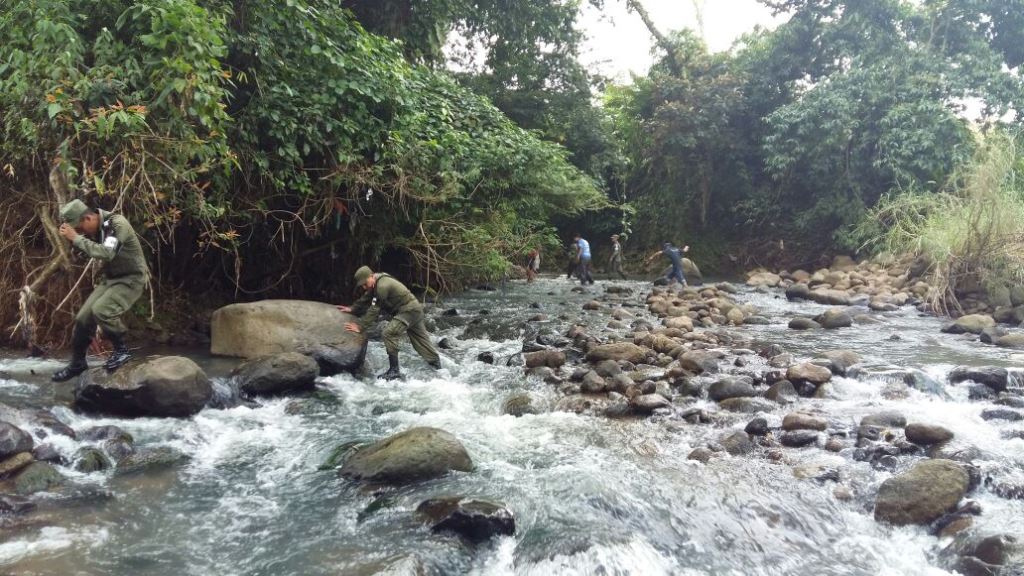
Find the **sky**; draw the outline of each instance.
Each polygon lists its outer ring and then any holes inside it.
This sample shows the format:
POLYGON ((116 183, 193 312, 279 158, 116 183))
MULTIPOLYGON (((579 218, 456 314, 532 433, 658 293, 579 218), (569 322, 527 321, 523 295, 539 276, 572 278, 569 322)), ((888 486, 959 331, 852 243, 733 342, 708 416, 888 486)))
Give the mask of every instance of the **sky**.
MULTIPOLYGON (((584 65, 618 81, 628 81, 630 73, 644 74, 653 61, 651 53, 653 39, 638 15, 627 10, 625 0, 605 0, 605 8, 600 12, 586 5, 579 23, 588 37, 583 46, 581 58, 584 65)), ((773 28, 786 17, 773 17, 770 10, 755 0, 641 0, 660 31, 664 32, 686 28, 698 30, 698 20, 695 5, 700 6, 703 17, 704 38, 712 52, 728 50, 736 39, 758 26, 773 28)))

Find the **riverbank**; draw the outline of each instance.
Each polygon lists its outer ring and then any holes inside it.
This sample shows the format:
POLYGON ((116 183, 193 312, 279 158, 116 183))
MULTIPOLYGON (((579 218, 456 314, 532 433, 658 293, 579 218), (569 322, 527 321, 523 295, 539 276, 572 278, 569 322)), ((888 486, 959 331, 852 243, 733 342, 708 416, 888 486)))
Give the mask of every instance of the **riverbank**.
MULTIPOLYGON (((789 574, 811 572, 855 574, 941 574, 965 556, 942 553, 953 543, 961 547, 991 534, 1014 534, 1023 504, 997 487, 1014 484, 1022 464, 1018 423, 981 418, 1011 394, 973 398, 985 383, 952 383, 954 366, 1007 368, 1007 389, 1018 390, 1010 352, 938 330, 942 323, 907 306, 880 312, 859 304, 851 316, 872 317, 876 322, 798 332, 787 327, 794 315, 818 316, 830 306, 786 300, 781 289, 722 285, 672 292, 640 282, 602 282, 584 290, 561 279, 543 278, 534 286, 511 282, 505 291, 469 291, 428 313, 436 337, 444 343, 444 370, 434 373, 405 348, 407 381, 389 383, 343 375, 319 378, 312 391, 224 404, 216 400, 236 395, 237 383, 226 377, 235 364, 191 355, 209 373, 216 394, 214 403, 186 419, 98 417, 72 411, 67 394, 41 376, 53 363, 3 362, 2 401, 15 407, 46 406, 75 431, 112 424, 131 434, 139 449, 174 448, 184 457, 165 469, 125 476, 111 470, 77 474, 77 450, 97 444, 84 439, 59 441, 69 465, 54 467, 70 481, 63 488, 33 497, 55 505, 39 520, 40 509, 9 526, 0 562, 20 573, 72 572, 83 567, 108 573, 156 574, 169 565, 185 573, 246 573, 265 569, 281 574, 373 574, 395 565, 431 573, 697 573, 789 574), (935 448, 910 449, 918 422, 952 431, 957 447, 980 473, 966 498, 979 503, 981 515, 963 511, 975 525, 957 536, 916 525, 901 527, 874 519, 878 494, 889 479, 903 475, 935 448), (373 487, 320 468, 341 444, 368 443, 417 427, 441 428, 456 438, 473 462, 473 469, 393 488, 373 487), (472 547, 423 523, 415 510, 433 497, 459 495, 501 503, 514 516, 515 533, 472 547), (889 419, 875 438, 871 415, 896 411, 907 421, 889 419), (92 486, 106 497, 70 498, 67 486, 92 486), (775 378, 801 366, 805 377, 792 376, 793 392, 775 378), (861 359, 839 374, 839 364, 856 356, 861 359), (188 554, 168 542, 189 542, 188 554), (817 358, 839 348, 850 354, 817 358), (542 358, 546 366, 525 367, 542 358)), ((380 344, 373 342, 367 360, 374 369, 386 364, 380 344)))

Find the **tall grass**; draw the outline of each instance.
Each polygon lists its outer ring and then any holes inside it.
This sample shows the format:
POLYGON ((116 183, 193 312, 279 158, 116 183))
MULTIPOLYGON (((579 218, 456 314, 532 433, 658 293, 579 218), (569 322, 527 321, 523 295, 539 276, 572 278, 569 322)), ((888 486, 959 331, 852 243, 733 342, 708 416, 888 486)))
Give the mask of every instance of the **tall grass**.
POLYGON ((907 192, 889 195, 874 208, 862 228, 876 230, 870 243, 874 248, 895 253, 910 253, 925 257, 929 263, 927 279, 933 288, 928 299, 935 310, 945 312, 963 312, 959 298, 977 288, 1009 287, 1024 280, 1024 156, 1021 151, 1022 137, 1017 133, 994 132, 983 137, 972 160, 958 170, 939 193, 907 192))

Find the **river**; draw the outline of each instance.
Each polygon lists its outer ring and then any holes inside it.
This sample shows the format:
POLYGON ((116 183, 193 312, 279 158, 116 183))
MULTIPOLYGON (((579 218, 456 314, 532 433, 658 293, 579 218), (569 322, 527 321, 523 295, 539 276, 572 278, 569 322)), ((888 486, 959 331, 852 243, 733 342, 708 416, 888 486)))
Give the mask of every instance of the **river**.
MULTIPOLYGON (((473 338, 462 337, 463 326, 444 327, 435 335, 457 338, 457 349, 443 351, 443 370, 432 372, 407 346, 402 352, 408 378, 403 382, 359 381, 347 375, 321 379, 315 392, 296 398, 263 399, 226 409, 208 408, 189 420, 99 418, 77 414, 68 407, 70 384, 51 385, 44 377, 61 364, 0 354, 0 402, 16 407, 47 407, 74 429, 112 423, 130 432, 140 446, 168 445, 190 456, 184 465, 157 473, 126 477, 59 469, 73 481, 72 494, 41 501, 38 513, 1 531, 0 572, 23 575, 321 575, 395 573, 460 574, 747 575, 946 575, 936 556, 946 543, 920 527, 891 528, 872 519, 873 494, 891 473, 852 459, 852 446, 837 455, 817 448, 786 449, 786 464, 759 457, 719 457, 705 464, 686 459, 691 450, 745 425, 749 417, 737 416, 729 426, 695 425, 664 417, 624 421, 557 411, 517 418, 500 413, 505 398, 526 390, 554 405, 559 396, 554 386, 523 376, 523 368, 477 362, 478 353, 491 350, 504 359, 522 348, 518 332, 529 317, 542 312, 551 319, 531 325, 564 332, 564 316, 603 326, 608 318, 580 307, 603 289, 603 281, 579 295, 565 279, 546 277, 531 285, 513 283, 498 291, 472 290, 443 302, 461 314, 454 320, 431 313, 443 325, 473 323, 473 338), (408 487, 380 496, 319 467, 335 446, 348 441, 375 439, 414 426, 435 426, 451 432, 464 443, 477 469, 408 487), (426 498, 453 493, 503 501, 515 513, 517 533, 474 548, 422 527, 411 512, 426 498), (835 469, 854 497, 846 502, 834 496, 835 483, 795 478, 794 466, 813 464, 835 469)), ((1024 472, 1024 440, 1001 436, 1017 424, 980 419, 984 403, 968 401, 966 387, 944 385, 946 374, 956 365, 1018 366, 1011 354, 964 337, 939 333, 941 321, 908 307, 876 316, 881 322, 833 331, 795 332, 785 327, 790 316, 826 308, 811 303, 788 303, 779 292, 742 289, 736 300, 755 304, 773 323, 732 329, 763 344, 777 343, 799 357, 835 347, 856 350, 866 359, 857 377, 833 380, 833 399, 801 399, 803 409, 819 409, 853 427, 865 413, 897 409, 911 420, 943 425, 956 433, 957 439, 987 450, 985 466, 1024 472), (897 372, 916 367, 944 387, 948 397, 913 390, 903 399, 883 393, 897 372)), ((977 524, 1009 533, 1023 533, 1024 501, 1000 498, 982 486, 971 495, 984 509, 977 524)), ((231 362, 191 353, 225 391, 231 362)), ((641 316, 648 283, 632 282, 635 295, 626 301, 641 316)), ((368 357, 375 370, 387 365, 381 344, 373 342, 368 357)), ((80 445, 67 437, 50 437, 69 458, 80 445)), ((780 407, 768 417, 775 426, 791 408, 780 407)), ((715 410, 715 402, 702 400, 696 405, 715 410)))

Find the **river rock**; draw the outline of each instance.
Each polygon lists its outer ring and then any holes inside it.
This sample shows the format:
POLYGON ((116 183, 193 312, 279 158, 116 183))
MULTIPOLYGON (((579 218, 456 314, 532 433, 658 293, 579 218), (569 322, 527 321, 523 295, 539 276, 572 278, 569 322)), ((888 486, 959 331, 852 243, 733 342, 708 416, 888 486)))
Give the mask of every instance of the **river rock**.
POLYGON ((634 397, 629 403, 631 408, 634 413, 644 415, 652 414, 656 410, 670 408, 672 403, 666 398, 660 394, 653 393, 643 394, 634 397))
POLYGON ((823 328, 830 329, 834 329, 852 326, 853 322, 852 318, 845 310, 833 308, 826 311, 815 318, 814 321, 820 324, 823 328))
POLYGON ((905 431, 906 438, 910 441, 923 446, 929 446, 935 444, 939 444, 951 440, 954 436, 953 432, 941 426, 922 423, 911 423, 906 426, 905 431))
POLYGON ((120 476, 152 471, 171 467, 187 459, 185 455, 173 448, 164 446, 141 448, 132 452, 118 461, 116 467, 116 474, 120 476))
POLYGON ((762 398, 752 397, 737 397, 720 401, 719 405, 722 409, 737 413, 754 414, 760 412, 770 412, 778 406, 762 398))
POLYGON ((796 430, 809 430, 824 431, 827 427, 827 421, 823 418, 808 414, 797 412, 786 414, 783 419, 782 426, 783 430, 789 431, 796 430))
POLYGON ((943 327, 942 332, 954 334, 970 333, 975 334, 979 334, 986 328, 995 326, 995 321, 991 316, 983 314, 970 314, 961 317, 943 327))
POLYGON ((789 301, 797 300, 810 300, 810 289, 806 283, 795 283, 786 288, 785 294, 789 301))
POLYGON ((313 388, 320 369, 315 360, 298 352, 287 352, 248 360, 235 369, 232 374, 238 381, 240 391, 248 395, 275 395, 304 390, 313 388))
POLYGON ((716 401, 739 397, 750 397, 758 395, 752 385, 752 380, 748 377, 727 376, 711 384, 708 390, 708 397, 716 401))
POLYGON ((802 447, 817 443, 818 432, 811 430, 795 430, 784 432, 779 439, 782 445, 789 447, 802 447))
POLYGON ((600 310, 601 306, 600 302, 596 301, 595 299, 584 304, 583 307, 584 310, 591 310, 589 311, 600 310))
POLYGON ((596 364, 594 368, 598 375, 605 378, 612 378, 622 373, 622 370, 618 363, 613 360, 604 360, 596 364))
POLYGON ((429 427, 416 427, 388 437, 358 451, 345 462, 341 469, 342 476, 376 483, 401 484, 440 477, 451 471, 472 471, 473 463, 465 449, 455 436, 441 429, 429 427))
POLYGON ((949 375, 949 382, 954 384, 969 380, 986 385, 995 392, 1002 392, 1007 389, 1008 381, 1008 372, 1005 368, 997 367, 965 367, 961 366, 953 369, 949 375))
POLYGON ((634 364, 638 364, 643 362, 649 352, 641 347, 629 342, 617 342, 619 343, 604 344, 596 346, 589 351, 586 356, 587 360, 592 363, 597 363, 605 360, 626 361, 634 364))
POLYGON ((815 288, 808 295, 809 299, 821 304, 840 306, 845 306, 850 304, 850 299, 848 293, 842 290, 815 288))
POLYGON ((537 400, 530 393, 518 393, 505 400, 502 409, 503 413, 509 415, 517 417, 523 416, 529 414, 538 414, 543 412, 537 400))
POLYGON ((15 475, 13 479, 13 487, 15 492, 20 495, 27 495, 48 490, 64 484, 65 479, 52 465, 42 462, 35 462, 30 464, 15 475))
POLYGON ((0 460, 5 459, 23 452, 31 452, 34 442, 30 434, 7 422, 0 421, 0 460))
POLYGON ((916 463, 908 472, 888 479, 880 486, 875 505, 874 513, 876 520, 898 525, 919 524, 927 524, 955 509, 960 500, 965 494, 969 485, 969 476, 961 465, 950 460, 930 459, 916 463))
POLYGON ((805 362, 788 368, 786 375, 786 379, 794 383, 809 383, 817 386, 829 381, 832 377, 832 373, 829 369, 810 363, 805 362))
POLYGON ((74 470, 85 473, 90 473, 109 469, 112 465, 109 459, 100 450, 90 447, 83 447, 77 452, 74 470))
POLYGON ((744 432, 751 435, 758 436, 763 436, 767 434, 769 430, 769 426, 766 418, 761 415, 750 420, 744 428, 744 432))
POLYGON ((832 350, 820 353, 818 357, 828 360, 831 364, 831 370, 835 375, 846 376, 850 368, 862 361, 861 355, 851 350, 832 350))
POLYGON ((0 463, 0 478, 5 478, 13 474, 31 464, 35 459, 32 453, 28 452, 22 452, 4 459, 0 463))
POLYGON ((347 322, 354 322, 358 320, 355 316, 338 311, 336 307, 325 303, 299 300, 265 300, 257 302, 232 304, 219 309, 213 313, 211 321, 211 353, 216 355, 253 358, 280 353, 307 350, 317 345, 330 345, 339 352, 338 359, 348 358, 351 363, 343 369, 350 371, 360 367, 365 356, 367 341, 365 334, 349 332, 344 327, 347 322))
POLYGON ((691 350, 686 352, 679 357, 679 363, 682 368, 697 373, 716 373, 719 371, 718 362, 718 357, 716 354, 702 350, 691 350))
POLYGON ((765 397, 770 400, 782 404, 789 404, 795 402, 798 397, 797 391, 792 383, 788 380, 779 380, 770 386, 766 392, 765 397))
POLYGON ((112 375, 90 371, 83 374, 75 388, 75 406, 84 410, 126 416, 188 417, 199 412, 212 397, 213 391, 208 377, 191 359, 177 356, 157 356, 147 358, 136 364, 123 367, 112 375))
POLYGON ((694 460, 706 464, 714 455, 713 451, 706 447, 698 447, 691 451, 687 457, 688 460, 694 460))
POLYGON ((542 351, 531 352, 524 354, 524 358, 527 368, 533 368, 545 366, 551 368, 558 368, 566 363, 566 358, 565 352, 558 350, 540 350, 542 351))
POLYGON ((804 317, 794 317, 788 324, 788 328, 796 330, 807 330, 820 329, 822 326, 813 319, 804 317))
POLYGON ((46 443, 42 444, 36 445, 31 453, 34 460, 60 465, 66 464, 65 459, 57 449, 52 444, 46 443))
POLYGON ((893 428, 904 428, 907 424, 906 418, 903 414, 896 411, 882 411, 865 416, 861 419, 860 426, 863 427, 893 428))
MULTIPOLYGON (((298 347, 298 352, 310 357, 317 363, 319 370, 319 375, 325 377, 332 376, 346 372, 355 374, 364 364, 367 347, 343 346, 328 344, 313 344, 298 347)), ((437 345, 443 349, 452 349, 454 345, 451 338, 443 338, 437 345)))
POLYGON ((998 347, 1020 350, 1024 350, 1024 333, 1018 333, 1011 333, 999 336, 992 339, 991 343, 998 347))
POLYGON ((754 287, 776 287, 783 281, 779 275, 765 271, 753 273, 747 280, 746 285, 754 287))
POLYGON ((1015 535, 995 533, 980 530, 959 533, 952 544, 942 551, 942 556, 953 561, 951 568, 964 576, 1019 576, 1024 573, 1024 538, 1019 534, 1015 535))
POLYGON ((429 524, 433 532, 453 532, 473 543, 479 543, 501 535, 511 536, 515 534, 515 522, 512 513, 502 504, 483 500, 469 499, 461 497, 447 497, 445 498, 435 498, 422 502, 417 508, 417 514, 429 524))
POLYGON ((719 442, 722 445, 726 452, 734 456, 740 456, 749 454, 755 450, 756 446, 747 433, 742 431, 736 431, 722 438, 719 442))
POLYGON ((1024 413, 1008 408, 990 408, 982 411, 981 418, 987 421, 993 420, 1016 421, 1024 420, 1024 413))
POLYGON ((688 316, 677 316, 664 319, 664 325, 668 328, 681 330, 685 332, 693 332, 694 328, 693 319, 688 316))
POLYGON ((595 394, 603 392, 607 389, 607 385, 604 379, 593 370, 589 370, 584 377, 580 385, 580 391, 589 394, 595 394))
POLYGON ((51 411, 44 409, 28 411, 28 419, 30 424, 37 432, 40 437, 44 437, 49 433, 67 436, 73 439, 77 438, 76 437, 75 431, 56 417, 51 411))
POLYGON ((79 432, 79 438, 84 441, 91 442, 99 442, 109 440, 118 440, 133 444, 134 440, 131 434, 119 427, 114 425, 105 425, 87 428, 79 432))

